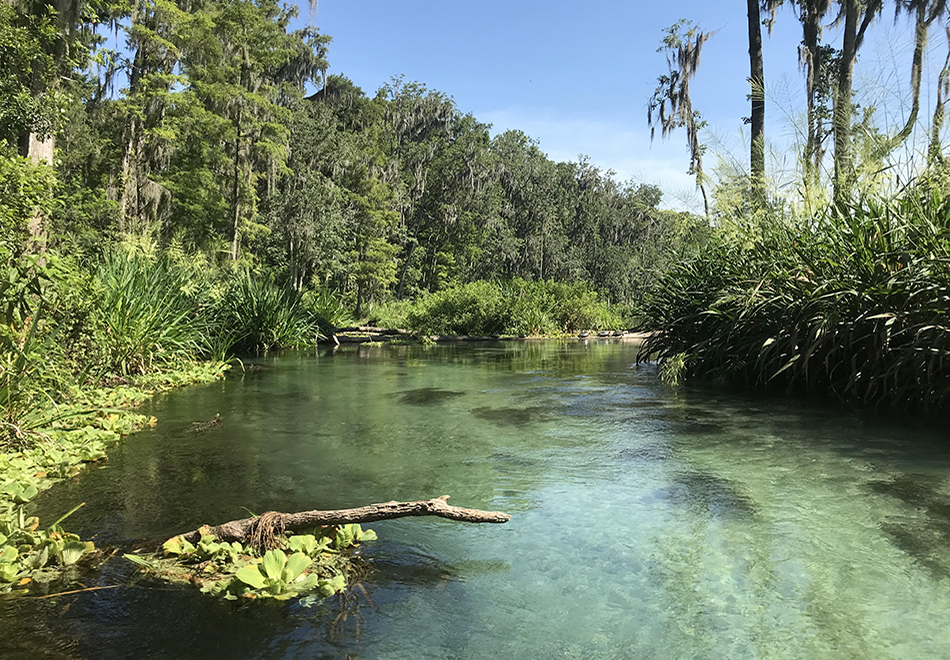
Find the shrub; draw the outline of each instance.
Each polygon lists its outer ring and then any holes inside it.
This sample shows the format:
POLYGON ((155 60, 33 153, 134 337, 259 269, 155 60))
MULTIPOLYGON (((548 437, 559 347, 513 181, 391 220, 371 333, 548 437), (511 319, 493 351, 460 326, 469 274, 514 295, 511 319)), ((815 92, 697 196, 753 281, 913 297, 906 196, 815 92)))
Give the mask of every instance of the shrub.
POLYGON ((543 281, 535 282, 517 279, 502 283, 477 281, 436 292, 420 300, 407 315, 407 323, 412 330, 427 334, 490 335, 497 334, 561 334, 589 328, 620 328, 623 324, 619 314, 605 303, 597 299, 597 294, 581 283, 569 284, 543 281))
POLYGON ((186 293, 190 283, 187 272, 164 257, 153 257, 139 252, 114 250, 106 254, 93 276, 93 308, 91 314, 97 343, 102 351, 105 369, 126 375, 148 373, 161 364, 207 355, 209 345, 207 315, 196 297, 186 293))
POLYGON ((216 324, 217 332, 229 346, 230 350, 241 352, 264 352, 272 349, 292 347, 313 343, 320 337, 318 316, 307 309, 303 302, 301 293, 289 287, 282 287, 269 280, 254 276, 249 270, 243 270, 235 277, 218 305, 216 312, 216 324))
POLYGON ((750 386, 760 389, 832 394, 838 398, 876 405, 930 409, 947 407, 950 396, 950 200, 932 192, 919 197, 910 192, 890 201, 872 199, 851 207, 828 208, 815 217, 792 220, 773 217, 757 225, 720 232, 706 251, 674 265, 646 301, 643 311, 645 328, 658 332, 646 342, 642 356, 654 352, 662 363, 683 354, 683 375, 750 386))

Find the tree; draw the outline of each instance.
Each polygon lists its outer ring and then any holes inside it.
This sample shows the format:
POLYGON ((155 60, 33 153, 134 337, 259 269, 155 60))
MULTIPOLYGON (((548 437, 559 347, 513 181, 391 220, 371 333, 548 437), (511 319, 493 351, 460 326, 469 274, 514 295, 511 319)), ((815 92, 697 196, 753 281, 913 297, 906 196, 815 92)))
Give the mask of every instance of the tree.
POLYGON ((758 204, 764 202, 765 196, 765 108, 764 65, 762 47, 761 25, 759 0, 747 0, 747 12, 749 43, 751 99, 750 131, 750 174, 753 196, 758 204))
POLYGON ((913 14, 915 21, 915 44, 911 69, 911 109, 904 125, 888 143, 888 147, 896 147, 910 136, 918 119, 920 104, 920 91, 922 78, 923 56, 929 42, 929 31, 932 24, 947 11, 947 0, 897 0, 895 7, 895 21, 903 13, 913 14))
POLYGON ((651 141, 655 135, 656 124, 660 124, 662 136, 666 137, 678 127, 685 127, 691 155, 689 173, 696 176, 697 186, 702 194, 706 216, 709 217, 709 203, 704 181, 703 160, 704 147, 699 140, 699 131, 704 125, 698 112, 694 110, 689 90, 690 82, 698 70, 702 47, 715 32, 703 32, 689 21, 684 19, 663 30, 666 34, 656 52, 665 52, 669 73, 658 77, 658 85, 648 105, 648 124, 651 128, 651 141))
POLYGON ((860 0, 839 0, 840 7, 839 22, 843 22, 843 40, 834 97, 833 129, 835 150, 834 159, 834 199, 839 202, 847 199, 850 195, 854 180, 851 134, 853 107, 852 101, 854 68, 858 53, 868 28, 882 8, 883 0, 869 0, 865 3, 860 0))
POLYGON ((827 77, 830 57, 833 51, 827 47, 821 47, 821 22, 830 7, 830 0, 798 0, 799 16, 803 32, 802 44, 799 50, 799 62, 805 68, 806 78, 807 130, 805 150, 802 160, 806 200, 811 200, 811 191, 818 187, 824 152, 823 144, 825 136, 822 126, 824 104, 829 90, 827 77))
POLYGON ((241 236, 245 228, 261 228, 254 222, 258 197, 257 177, 266 173, 268 186, 275 184, 274 175, 284 167, 287 153, 289 100, 301 97, 305 84, 327 67, 323 57, 328 39, 309 29, 288 34, 287 27, 297 11, 272 0, 235 0, 211 5, 200 21, 193 21, 189 36, 191 47, 183 60, 191 89, 207 110, 222 119, 223 136, 230 162, 227 185, 231 211, 230 259, 235 261, 240 254, 241 236))

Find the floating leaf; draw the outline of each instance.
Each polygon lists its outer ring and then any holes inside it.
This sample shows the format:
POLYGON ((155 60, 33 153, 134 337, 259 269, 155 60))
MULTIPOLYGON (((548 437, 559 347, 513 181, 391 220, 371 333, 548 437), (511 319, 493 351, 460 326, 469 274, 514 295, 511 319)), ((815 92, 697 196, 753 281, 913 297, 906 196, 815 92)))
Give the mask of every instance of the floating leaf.
POLYGON ((338 574, 329 580, 319 580, 319 593, 325 597, 328 597, 344 589, 346 585, 345 578, 342 574, 338 574))
POLYGON ((19 553, 15 547, 11 546, 4 546, 0 551, 0 563, 10 563, 15 562, 17 558, 19 553))
POLYGON ((373 530, 367 530, 362 532, 359 538, 360 541, 370 541, 377 540, 377 533, 373 530))
POLYGON ((246 565, 236 572, 235 577, 239 580, 255 589, 259 589, 264 587, 265 581, 264 577, 256 565, 246 565))
POLYGON ((269 578, 276 580, 280 578, 287 560, 286 556, 280 549, 274 549, 267 552, 264 556, 261 564, 263 573, 269 578))
POLYGON ((288 583, 292 582, 306 570, 310 565, 312 560, 303 553, 298 552, 292 555, 287 561, 286 566, 283 571, 281 578, 284 582, 288 583))
POLYGON ((312 556, 317 547, 317 542, 315 536, 307 534, 309 535, 299 535, 291 536, 288 540, 288 545, 290 549, 296 552, 302 552, 312 556))
POLYGON ((163 543, 163 549, 166 554, 173 554, 177 555, 182 553, 182 539, 179 535, 163 543))
POLYGON ((16 564, 4 563, 0 563, 0 582, 12 582, 15 580, 18 573, 18 568, 16 564))

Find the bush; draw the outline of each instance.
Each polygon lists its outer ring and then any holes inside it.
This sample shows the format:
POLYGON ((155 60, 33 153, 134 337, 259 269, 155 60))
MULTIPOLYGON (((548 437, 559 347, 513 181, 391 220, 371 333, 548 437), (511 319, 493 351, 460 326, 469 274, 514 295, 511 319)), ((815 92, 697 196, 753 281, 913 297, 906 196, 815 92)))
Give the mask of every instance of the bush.
POLYGON ((516 279, 505 283, 478 281, 443 290, 429 295, 417 302, 405 319, 412 330, 426 334, 486 335, 503 334, 563 334, 583 329, 618 328, 624 326, 617 311, 597 299, 597 294, 582 284, 568 284, 544 281, 534 282, 516 279))
POLYGON ((126 375, 148 373, 160 365, 182 360, 194 359, 206 355, 209 348, 209 330, 206 310, 197 297, 186 293, 191 283, 187 272, 164 257, 154 257, 135 251, 112 250, 106 254, 93 276, 93 308, 91 314, 97 344, 102 352, 104 369, 126 375))
POLYGON ((216 323, 217 333, 230 350, 241 352, 265 352, 272 349, 292 347, 315 343, 321 337, 319 328, 320 316, 313 310, 309 310, 303 302, 302 294, 292 288, 280 286, 267 279, 256 277, 248 270, 243 270, 235 277, 218 305, 216 312, 216 323))
POLYGON ((720 232, 704 252, 675 264, 648 298, 643 309, 645 329, 658 331, 646 343, 642 356, 654 352, 661 362, 682 358, 682 375, 772 390, 831 394, 842 399, 904 408, 943 409, 950 400, 950 199, 933 192, 919 196, 909 193, 891 201, 869 200, 848 208, 829 208, 815 217, 793 220, 773 217, 757 225, 720 232))

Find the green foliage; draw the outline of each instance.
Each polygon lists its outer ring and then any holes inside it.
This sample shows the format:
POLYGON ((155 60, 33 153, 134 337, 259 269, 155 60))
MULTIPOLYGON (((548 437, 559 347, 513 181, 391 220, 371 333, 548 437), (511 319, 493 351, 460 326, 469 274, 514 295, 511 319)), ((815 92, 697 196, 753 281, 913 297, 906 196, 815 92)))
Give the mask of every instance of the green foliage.
POLYGON ((407 316, 409 329, 425 334, 487 335, 499 334, 562 334, 584 329, 622 328, 623 322, 616 310, 598 299, 597 294, 582 284, 564 284, 550 281, 532 282, 516 279, 508 282, 496 283, 479 281, 444 290, 422 298, 407 316))
POLYGON ((950 401, 950 379, 947 372, 950 343, 947 300, 950 289, 950 200, 938 193, 909 191, 891 200, 869 198, 859 205, 829 208, 815 217, 799 219, 773 216, 756 224, 721 232, 704 251, 675 264, 646 302, 644 328, 658 331, 646 341, 642 355, 657 354, 662 364, 683 355, 682 375, 754 387, 762 390, 825 394, 870 405, 929 410, 944 409, 950 401))
POLYGON ((55 23, 55 13, 51 11, 30 15, 17 9, 13 3, 3 3, 0 7, 0 140, 15 139, 20 133, 31 132, 47 137, 52 133, 63 98, 55 92, 54 87, 57 71, 56 63, 52 53, 59 49, 66 37, 55 23))
POLYGON ((320 337, 320 317, 316 310, 312 313, 304 303, 300 292, 288 287, 282 287, 265 278, 256 276, 245 269, 235 276, 215 312, 216 326, 221 334, 228 337, 231 350, 242 352, 264 351, 315 343, 320 337))
POLYGON ((13 514, 0 517, 0 591, 6 591, 16 586, 24 585, 39 577, 51 577, 97 552, 92 542, 83 542, 77 535, 65 532, 59 525, 74 509, 46 530, 39 529, 39 518, 26 516, 20 506, 13 514))
POLYGON ((237 542, 227 543, 219 541, 206 526, 202 528, 199 542, 195 545, 179 536, 166 541, 163 546, 164 559, 155 556, 125 555, 128 559, 143 569, 171 581, 198 581, 204 593, 230 600, 260 598, 282 600, 313 594, 300 602, 309 607, 319 598, 326 598, 346 588, 346 571, 350 569, 350 560, 344 552, 359 543, 377 539, 373 530, 363 531, 359 524, 320 529, 320 535, 302 534, 278 537, 288 552, 274 548, 261 555, 253 547, 243 546, 237 542))
POLYGON ((96 341, 103 353, 104 369, 117 371, 124 375, 149 373, 159 366, 206 355, 208 348, 208 331, 202 308, 198 301, 186 292, 190 283, 187 272, 164 257, 153 257, 139 252, 112 250, 104 256, 94 275, 94 296, 93 322, 97 330, 96 341))
POLYGON ((332 333, 335 328, 349 326, 353 321, 352 317, 338 296, 325 287, 306 292, 303 296, 302 303, 312 321, 318 329, 321 335, 325 337, 332 333))
POLYGON ((27 222, 36 213, 48 214, 55 204, 53 194, 58 185, 53 168, 44 164, 33 164, 29 160, 11 155, 9 149, 0 146, 0 240, 3 244, 4 257, 26 237, 27 222))

